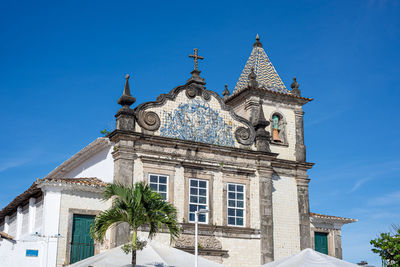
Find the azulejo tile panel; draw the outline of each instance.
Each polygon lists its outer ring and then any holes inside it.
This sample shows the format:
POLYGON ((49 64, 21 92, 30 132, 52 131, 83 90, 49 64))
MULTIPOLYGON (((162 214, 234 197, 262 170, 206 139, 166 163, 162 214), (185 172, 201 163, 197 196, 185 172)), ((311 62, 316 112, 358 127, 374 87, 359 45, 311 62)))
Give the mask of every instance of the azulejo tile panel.
POLYGON ((179 104, 178 107, 170 111, 163 111, 162 117, 163 117, 160 131, 160 135, 162 136, 211 144, 225 146, 233 147, 235 143, 233 131, 232 121, 226 122, 220 114, 220 111, 211 107, 208 103, 198 99, 194 99, 187 102, 179 104))

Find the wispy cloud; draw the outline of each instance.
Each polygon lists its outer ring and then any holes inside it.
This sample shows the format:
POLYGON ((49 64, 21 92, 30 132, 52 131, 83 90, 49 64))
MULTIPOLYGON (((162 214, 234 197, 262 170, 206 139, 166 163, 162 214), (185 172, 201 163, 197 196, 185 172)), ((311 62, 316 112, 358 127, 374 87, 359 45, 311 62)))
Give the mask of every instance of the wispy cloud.
POLYGON ((374 206, 381 206, 396 205, 400 205, 400 191, 397 191, 386 194, 386 195, 374 198, 369 201, 369 205, 374 206))
POLYGON ((0 163, 0 172, 2 172, 9 169, 21 166, 29 162, 32 159, 25 158, 23 159, 19 158, 15 158, 13 159, 9 159, 0 163))

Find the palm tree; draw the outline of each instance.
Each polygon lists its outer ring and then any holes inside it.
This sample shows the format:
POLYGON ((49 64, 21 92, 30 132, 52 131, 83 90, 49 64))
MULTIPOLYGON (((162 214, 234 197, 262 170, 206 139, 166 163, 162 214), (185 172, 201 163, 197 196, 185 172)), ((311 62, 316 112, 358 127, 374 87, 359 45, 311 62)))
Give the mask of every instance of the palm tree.
POLYGON ((175 207, 168 202, 163 200, 161 195, 152 191, 148 184, 142 182, 138 182, 131 186, 125 186, 121 184, 109 184, 105 189, 103 193, 104 200, 113 199, 112 207, 104 211, 97 215, 91 228, 91 236, 98 241, 102 241, 106 232, 111 226, 115 226, 122 223, 127 223, 132 233, 130 237, 130 243, 124 245, 123 250, 127 253, 132 252, 132 267, 136 267, 136 251, 141 249, 146 245, 137 239, 137 232, 139 227, 149 225, 149 238, 152 238, 156 233, 165 229, 169 230, 171 241, 179 236, 180 227, 177 221, 177 212, 175 207))

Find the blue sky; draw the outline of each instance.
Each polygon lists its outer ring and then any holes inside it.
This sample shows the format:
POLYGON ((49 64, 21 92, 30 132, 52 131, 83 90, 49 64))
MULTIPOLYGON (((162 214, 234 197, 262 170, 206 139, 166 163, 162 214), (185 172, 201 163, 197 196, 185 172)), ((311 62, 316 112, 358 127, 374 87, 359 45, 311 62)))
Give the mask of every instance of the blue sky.
POLYGON ((118 108, 116 101, 122 92, 125 73, 131 74, 131 89, 138 103, 155 99, 158 95, 184 83, 189 77, 193 62, 187 57, 196 46, 205 60, 198 64, 209 89, 222 94, 225 82, 232 91, 248 56, 256 34, 259 32, 264 48, 288 88, 293 76, 297 77, 303 95, 316 99, 305 106, 305 136, 308 160, 317 164, 310 172, 310 193, 311 211, 359 219, 359 223, 343 226, 343 253, 346 260, 356 262, 364 260, 379 266, 379 258, 370 252, 369 240, 376 237, 379 232, 388 231, 392 223, 400 223, 400 149, 398 106, 400 75, 400 1, 315 1, 198 1, 194 2, 156 1, 1 1, 0 6, 0 115, 2 120, 0 158, 0 206, 4 206, 33 183, 34 179, 43 177, 55 167, 100 135, 100 130, 114 127, 114 115, 118 108))

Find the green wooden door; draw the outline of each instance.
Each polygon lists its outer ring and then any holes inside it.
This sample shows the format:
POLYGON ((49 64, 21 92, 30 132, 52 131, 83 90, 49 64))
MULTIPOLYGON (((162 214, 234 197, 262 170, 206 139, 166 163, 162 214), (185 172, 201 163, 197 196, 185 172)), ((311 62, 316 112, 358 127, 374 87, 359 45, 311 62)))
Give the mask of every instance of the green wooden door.
POLYGON ((327 233, 315 232, 315 251, 317 251, 321 253, 328 254, 328 246, 327 233))
POLYGON ((72 238, 71 247, 70 264, 84 259, 90 257, 94 255, 94 242, 90 235, 90 228, 94 221, 94 216, 85 215, 81 215, 75 214, 73 217, 73 221, 72 238))

